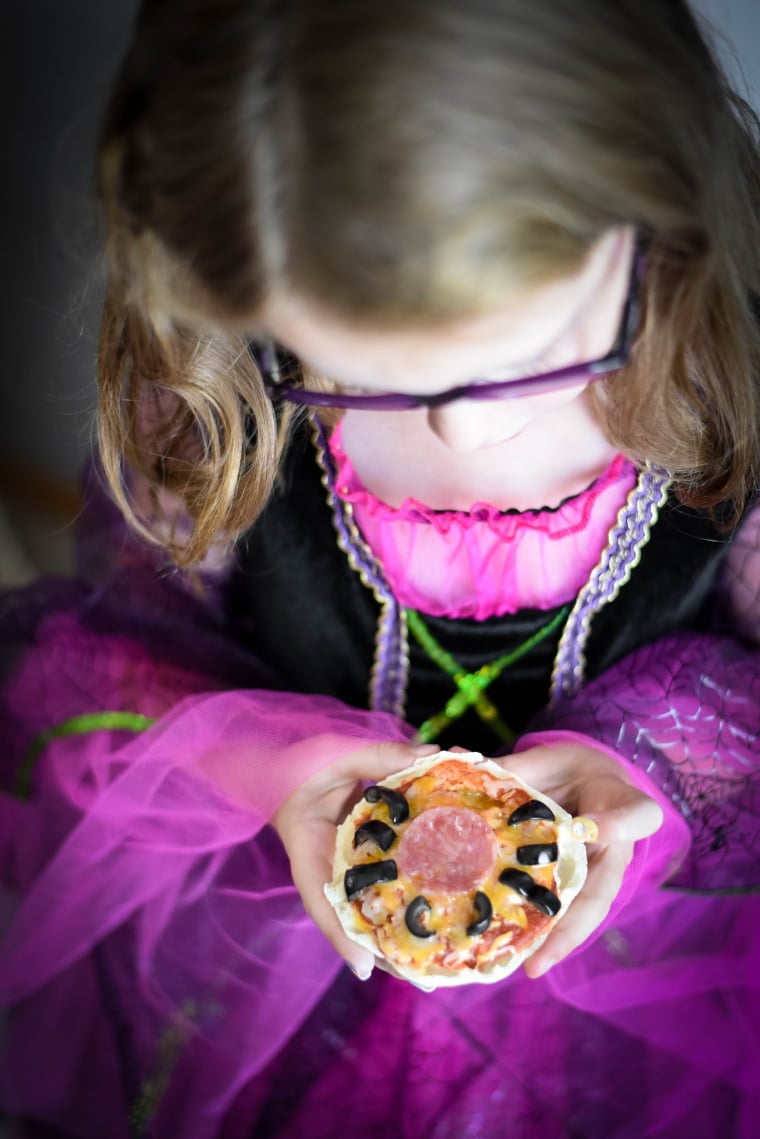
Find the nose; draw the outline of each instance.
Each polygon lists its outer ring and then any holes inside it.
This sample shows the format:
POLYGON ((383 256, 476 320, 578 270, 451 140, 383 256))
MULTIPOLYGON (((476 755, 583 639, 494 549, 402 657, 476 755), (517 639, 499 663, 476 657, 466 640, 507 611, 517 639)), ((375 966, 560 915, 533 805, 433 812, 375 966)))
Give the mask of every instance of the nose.
POLYGON ((428 409, 428 424, 431 430, 450 450, 463 453, 475 450, 491 441, 494 429, 493 408, 488 402, 459 400, 452 403, 428 409))

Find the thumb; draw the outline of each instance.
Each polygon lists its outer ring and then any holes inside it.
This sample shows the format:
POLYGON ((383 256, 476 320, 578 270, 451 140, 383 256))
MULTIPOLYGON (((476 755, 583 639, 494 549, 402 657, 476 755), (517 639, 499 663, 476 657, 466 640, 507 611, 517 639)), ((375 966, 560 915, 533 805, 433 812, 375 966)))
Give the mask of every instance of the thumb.
POLYGON ((371 974, 375 959, 371 952, 351 940, 345 932, 334 908, 326 893, 326 884, 330 882, 332 875, 332 867, 329 859, 322 857, 308 863, 302 872, 294 876, 295 883, 301 894, 307 912, 338 953, 361 980, 366 980, 371 974))
POLYGON ((437 754, 441 749, 435 744, 411 745, 406 743, 382 742, 354 752, 335 763, 329 770, 331 782, 338 785, 349 779, 379 781, 398 771, 412 765, 417 759, 437 754))
POLYGON ((654 834, 662 825, 664 817, 662 809, 656 801, 630 785, 622 784, 627 789, 621 801, 595 809, 591 806, 584 806, 583 813, 589 815, 597 824, 599 833, 595 842, 600 845, 607 845, 613 843, 631 843, 654 834))

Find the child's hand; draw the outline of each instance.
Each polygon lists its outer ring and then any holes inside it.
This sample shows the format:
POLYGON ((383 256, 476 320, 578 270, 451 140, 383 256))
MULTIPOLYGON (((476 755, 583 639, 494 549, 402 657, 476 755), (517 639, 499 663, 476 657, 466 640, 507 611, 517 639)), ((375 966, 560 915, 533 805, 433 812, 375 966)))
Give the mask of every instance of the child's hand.
POLYGON ((382 743, 369 746, 347 756, 313 775, 281 804, 271 821, 278 832, 289 856, 293 879, 302 897, 306 910, 338 952, 363 980, 371 974, 375 959, 371 953, 349 940, 343 931, 335 912, 324 894, 324 885, 332 879, 337 825, 341 823, 360 797, 363 783, 379 781, 412 764, 422 755, 432 754, 439 750, 435 745, 414 746, 398 743, 382 743))
MULTIPOLYGON (((527 975, 539 976, 581 944, 603 920, 620 887, 635 841, 654 833, 663 822, 660 806, 625 780, 623 767, 601 751, 580 745, 564 744, 537 748, 497 760, 531 785, 553 798, 574 815, 592 816, 599 828, 598 841, 588 847, 589 871, 586 883, 570 909, 537 952, 524 964, 527 975)), ((422 754, 434 754, 438 749, 433 745, 421 747, 388 743, 368 746, 341 759, 311 777, 281 804, 272 819, 289 856, 293 878, 309 914, 339 953, 362 979, 368 977, 374 965, 374 956, 347 938, 335 913, 324 894, 324 884, 331 880, 337 828, 361 795, 362 783, 379 781, 413 763, 422 754)))
POLYGON ((657 832, 663 820, 662 810, 655 801, 626 781, 624 768, 607 755, 590 747, 568 743, 537 747, 497 760, 529 784, 554 799, 571 814, 592 817, 599 827, 598 841, 588 846, 589 870, 586 882, 567 913, 553 930, 542 947, 524 964, 525 972, 532 977, 539 976, 581 944, 604 919, 620 887, 636 841, 657 832))

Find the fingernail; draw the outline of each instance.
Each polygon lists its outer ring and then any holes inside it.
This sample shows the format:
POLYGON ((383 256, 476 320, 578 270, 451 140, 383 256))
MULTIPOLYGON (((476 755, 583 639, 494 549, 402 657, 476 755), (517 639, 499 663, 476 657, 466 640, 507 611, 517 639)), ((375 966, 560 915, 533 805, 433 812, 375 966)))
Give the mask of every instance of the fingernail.
POLYGON ((596 823, 593 819, 583 816, 577 816, 572 821, 572 833, 574 837, 585 843, 594 843, 598 838, 598 827, 596 823))
POLYGON ((360 981, 364 981, 368 980, 372 973, 373 969, 373 963, 368 963, 358 966, 348 963, 350 969, 360 981))
POLYGON ((412 754, 418 757, 422 757, 434 754, 441 750, 439 746, 435 744, 418 744, 411 747, 412 754))
POLYGON ((550 959, 548 960, 544 960, 538 964, 538 968, 533 972, 534 979, 544 975, 557 964, 556 959, 550 959))

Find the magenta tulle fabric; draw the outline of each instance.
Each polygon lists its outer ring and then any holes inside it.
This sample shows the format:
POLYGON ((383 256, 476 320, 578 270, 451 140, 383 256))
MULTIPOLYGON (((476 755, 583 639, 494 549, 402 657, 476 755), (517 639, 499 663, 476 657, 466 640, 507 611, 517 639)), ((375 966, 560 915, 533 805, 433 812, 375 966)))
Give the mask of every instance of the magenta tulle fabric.
POLYGON ((547 713, 517 747, 571 737, 597 741, 664 805, 665 825, 639 845, 608 920, 589 943, 544 977, 425 994, 378 971, 364 984, 351 975, 304 912, 279 839, 267 822, 276 804, 314 769, 368 741, 409 739, 411 728, 390 716, 347 708, 331 698, 290 694, 226 637, 210 593, 155 569, 114 523, 113 542, 89 547, 88 567, 97 584, 50 582, 5 598, 0 606, 3 663, 0 819, 2 1065, 0 1105, 24 1120, 23 1136, 87 1139, 331 1139, 344 1134, 405 1139, 660 1139, 755 1138, 760 1107, 760 909, 757 896, 760 844, 760 679, 755 651, 726 637, 683 634, 641 650, 547 713), (140 713, 157 721, 144 731, 104 730, 62 737, 54 731, 72 718, 103 711, 140 713))
MULTIPOLYGON (((732 825, 725 851, 696 851, 708 879, 720 864, 723 886, 743 887, 757 870, 758 695, 749 653, 721 640, 673 639, 659 647, 655 681, 636 682, 652 663, 639 653, 550 717, 541 732, 589 732, 626 752, 640 783, 662 797, 670 813, 662 832, 641 844, 610 918, 595 941, 538 982, 517 975, 504 985, 425 994, 380 973, 363 985, 343 969, 333 950, 303 912, 280 843, 266 821, 274 805, 314 767, 368 739, 407 739, 410 730, 390 717, 347 709, 333 700, 246 689, 215 691, 200 669, 162 660, 134 638, 105 630, 104 612, 125 594, 97 600, 100 629, 93 629, 92 598, 69 598, 62 592, 14 671, 5 706, 16 710, 4 758, 8 785, 33 732, 95 707, 127 708, 161 718, 140 735, 113 731, 53 740, 38 759, 30 801, 3 794, 3 878, 7 891, 24 896, 1 951, 0 998, 10 1008, 2 1091, 5 1108, 93 1139, 147 1135, 170 1139, 335 1137, 349 1120, 351 1133, 402 1137, 519 1136, 754 1136, 758 1109, 758 908, 753 895, 686 893, 657 885, 678 867, 696 889, 683 803, 667 782, 676 772, 681 792, 700 772, 725 783, 710 803, 696 797, 689 810, 728 809, 732 825), (634 718, 630 741, 612 737, 604 718, 611 708, 634 718), (696 717, 708 671, 710 697, 723 716, 696 717), (733 723, 730 756, 725 751, 726 716, 733 723)), ((19 607, 41 601, 30 594, 14 599, 17 625, 19 607)))
POLYGON ((336 488, 341 498, 350 503, 359 528, 382 566, 387 581, 401 604, 429 615, 481 619, 515 613, 522 608, 550 609, 574 599, 596 565, 619 512, 636 481, 635 467, 619 455, 590 487, 555 508, 524 512, 501 512, 486 504, 474 503, 469 512, 435 511, 410 498, 397 509, 379 500, 363 486, 342 446, 340 423, 330 437, 330 450, 336 465, 336 488))

